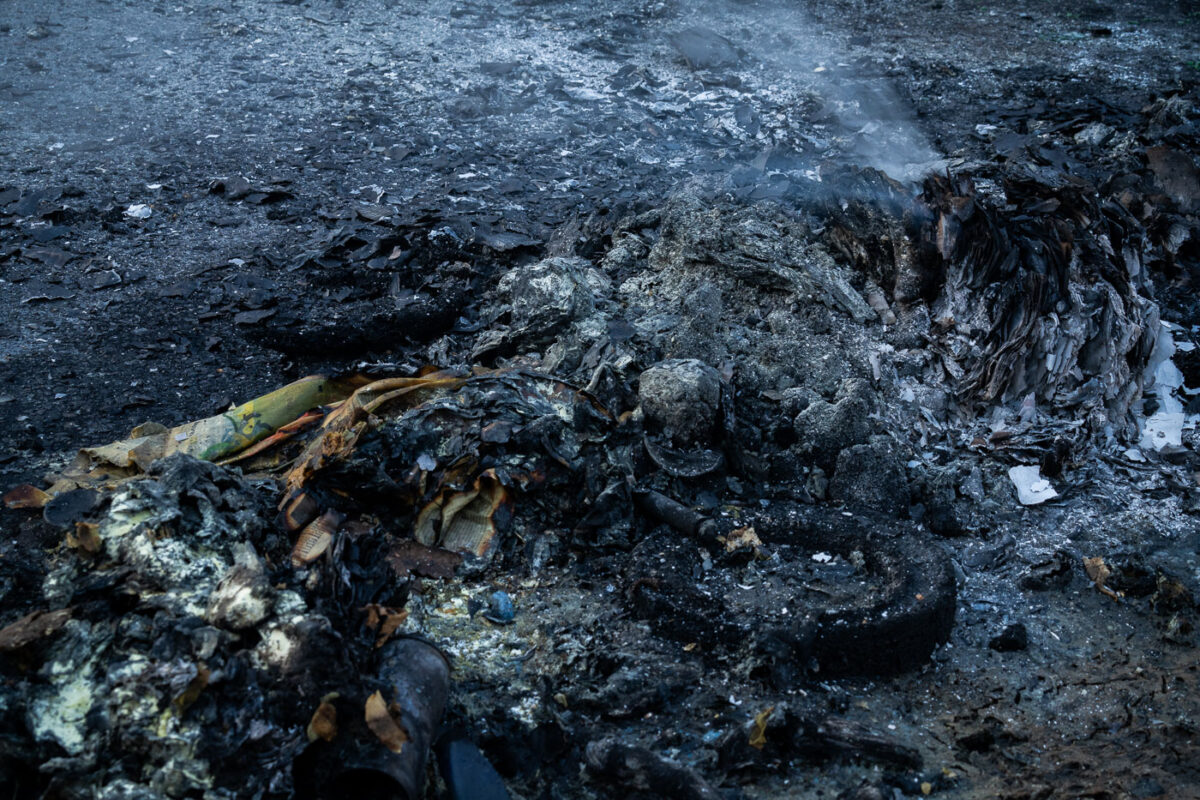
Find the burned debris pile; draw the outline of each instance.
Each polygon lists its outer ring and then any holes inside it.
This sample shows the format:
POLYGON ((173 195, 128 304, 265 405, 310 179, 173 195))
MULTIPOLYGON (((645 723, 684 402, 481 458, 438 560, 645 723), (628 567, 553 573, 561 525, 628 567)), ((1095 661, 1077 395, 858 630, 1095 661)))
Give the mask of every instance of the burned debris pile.
MULTIPOLYGON (((18 797, 125 799, 159 797, 425 797, 439 780, 449 796, 750 796, 786 764, 859 762, 864 791, 930 792, 956 786, 944 747, 856 717, 838 680, 896 680, 955 660, 1021 654, 1032 639, 1023 622, 1008 619, 967 656, 954 626, 1075 582, 1111 598, 1144 597, 1169 643, 1191 642, 1195 602, 1179 561, 1082 560, 1065 532, 1095 528, 1087 546, 1112 546, 1125 522, 1194 536, 1198 362, 1192 277, 1200 232, 1191 110, 1168 98, 1142 115, 1161 145, 1117 147, 1117 130, 1073 118, 1040 135, 997 137, 994 159, 901 184, 877 169, 831 164, 792 172, 769 200, 746 201, 733 177, 694 181, 658 204, 579 216, 551 243, 484 232, 474 242, 432 221, 425 231, 374 207, 340 225, 292 266, 323 293, 322 308, 246 309, 246 335, 298 360, 365 354, 340 374, 312 375, 211 417, 171 428, 149 422, 112 444, 87 448, 44 487, 20 486, 4 497, 11 508, 38 509, 62 541, 43 563, 8 555, 0 563, 0 776, 18 797)), ((694 70, 719 70, 741 57, 729 40, 692 28, 672 41, 694 70)), ((213 182, 212 192, 261 204, 288 198, 288 189, 231 179, 213 182)), ((956 753, 990 749, 964 734, 956 753)))

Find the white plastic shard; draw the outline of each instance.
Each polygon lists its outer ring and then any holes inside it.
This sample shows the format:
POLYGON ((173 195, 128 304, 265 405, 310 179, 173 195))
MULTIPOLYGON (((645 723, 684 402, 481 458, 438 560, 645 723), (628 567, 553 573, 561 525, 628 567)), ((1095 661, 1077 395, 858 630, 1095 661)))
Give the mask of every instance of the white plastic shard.
POLYGON ((1124 451, 1123 455, 1130 460, 1136 462, 1144 462, 1147 460, 1139 448, 1131 447, 1124 451))
POLYGON ((1196 427, 1196 419, 1185 414, 1182 403, 1176 393, 1180 389, 1186 390, 1182 373, 1171 360, 1176 351, 1181 349, 1174 340, 1173 331, 1179 327, 1163 321, 1158 339, 1145 371, 1145 382, 1148 391, 1153 391, 1158 403, 1158 409, 1151 415, 1141 420, 1142 430, 1139 444, 1142 449, 1158 452, 1173 451, 1182 447, 1182 434, 1184 429, 1196 427))
POLYGON ((1024 505, 1037 505, 1054 498, 1058 497, 1058 493, 1052 486, 1049 481, 1041 475, 1039 467, 1035 466, 1016 466, 1008 469, 1008 474, 1017 490, 1019 502, 1024 505))
POLYGON ((1142 448, 1162 452, 1165 448, 1182 448, 1182 433, 1185 426, 1186 418, 1184 412, 1169 412, 1160 410, 1144 420, 1142 435, 1139 443, 1142 448))

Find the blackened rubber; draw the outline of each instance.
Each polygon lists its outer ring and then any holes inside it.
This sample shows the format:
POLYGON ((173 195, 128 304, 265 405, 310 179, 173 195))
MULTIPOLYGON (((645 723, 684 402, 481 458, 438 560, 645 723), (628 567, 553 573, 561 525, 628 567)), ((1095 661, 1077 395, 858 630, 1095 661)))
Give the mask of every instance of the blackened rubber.
POLYGON ((856 551, 862 554, 867 570, 885 581, 882 590, 849 605, 826 609, 820 614, 812 651, 822 675, 891 675, 925 664, 937 646, 947 640, 954 624, 958 590, 948 556, 934 544, 925 540, 910 523, 859 513, 849 515, 835 508, 777 503, 755 516, 754 527, 762 541, 821 551, 833 551, 845 557, 856 551))

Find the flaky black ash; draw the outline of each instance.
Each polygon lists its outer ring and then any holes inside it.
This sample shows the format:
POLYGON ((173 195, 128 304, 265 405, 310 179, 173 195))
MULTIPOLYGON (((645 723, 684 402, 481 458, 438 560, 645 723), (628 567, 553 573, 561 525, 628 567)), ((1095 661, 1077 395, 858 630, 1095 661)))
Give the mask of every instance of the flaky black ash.
MULTIPOLYGON (((478 306, 483 330, 442 340, 464 359, 508 367, 471 377, 392 416, 382 406, 352 451, 323 463, 306 487, 317 500, 310 515, 332 509, 343 522, 321 558, 297 567, 290 537, 274 522, 277 487, 180 454, 156 463, 146 475, 85 504, 55 503, 57 523, 94 537, 57 557, 42 589, 43 604, 69 611, 42 636, 12 645, 12 697, 23 697, 24 742, 8 756, 9 770, 55 758, 51 789, 60 796, 217 795, 335 795, 352 790, 418 798, 442 705, 420 706, 450 685, 390 653, 416 635, 445 646, 420 617, 433 612, 430 577, 478 591, 525 574, 568 586, 639 631, 621 657, 578 643, 588 668, 543 673, 541 707, 504 723, 513 749, 532 731, 554 732, 564 756, 587 745, 589 770, 618 784, 687 786, 694 797, 771 755, 737 724, 712 742, 692 773, 598 741, 649 712, 669 710, 684 727, 714 675, 768 697, 845 675, 890 675, 920 667, 950 635, 957 601, 956 576, 944 550, 911 518, 921 502, 919 445, 885 420, 968 430, 980 412, 1029 395, 1042 405, 1044 424, 1080 420, 1076 445, 1136 430, 1143 378, 1158 330, 1143 228, 1090 187, 1013 183, 1006 188, 1007 209, 977 192, 967 177, 931 178, 916 197, 877 172, 839 172, 799 209, 731 203, 695 191, 615 226, 607 253, 596 261, 558 257, 511 269, 478 306), (371 723, 369 698, 382 687, 386 702, 409 704, 398 756, 371 723), (465 553, 458 571, 414 566, 408 539, 465 553), (426 507, 468 494, 473 528, 425 519, 426 507), (671 650, 685 655, 679 678, 644 677, 671 650), (421 611, 382 634, 378 624, 426 595, 421 611), (484 476, 504 497, 478 507, 484 476), (628 687, 584 689, 588 681, 611 682, 626 673, 628 687), (563 680, 572 691, 561 703, 552 689, 563 680), (597 766, 616 757, 626 766, 613 772, 597 766), (940 405, 914 401, 940 392, 940 405), (840 192, 852 205, 829 208, 840 192), (905 384, 915 400, 897 401, 905 384)), ((853 757, 920 771, 923 757, 881 731, 859 731, 793 700, 758 732, 775 743, 782 718, 798 757, 853 757)), ((451 700, 452 716, 471 728, 469 705, 451 700)), ((559 625, 553 611, 533 625, 559 625)))
MULTIPOLYGON (((795 73, 802 46, 750 31, 671 22, 651 54, 637 27, 675 19, 669 2, 610 14, 562 57, 588 80, 547 76, 520 60, 470 58, 483 83, 460 86, 404 147, 357 143, 423 184, 403 195, 373 184, 306 199, 301 181, 230 174, 197 182, 198 201, 305 228, 305 235, 159 288, 224 333, 183 348, 254 353, 275 393, 225 412, 226 402, 204 404, 207 427, 148 424, 4 495, 24 539, 0 547, 0 782, 16 798, 619 798, 1185 796, 1200 783, 1193 760, 1200 700, 1195 654, 1200 334, 1194 285, 1200 236, 1195 86, 1176 86, 1137 106, 1090 99, 997 111, 955 159, 938 160, 895 94, 840 61, 780 90, 767 70, 795 73), (492 180, 501 157, 475 163, 464 152, 498 141, 528 145, 521 179, 492 180), (588 154, 574 172, 553 164, 571 145, 588 154), (478 192, 436 183, 451 172, 478 192), (583 54, 609 71, 592 81, 583 54)), ((75 192, 0 187, 1 258, 36 309, 131 280, 123 266, 90 269, 78 286, 16 274, 34 262, 61 271, 75 256, 57 249, 75 192)), ((549 10, 524 2, 507 11, 467 5, 447 15, 468 30, 520 25, 549 10)), ((108 232, 149 229, 165 216, 143 204, 108 208, 108 232)), ((908 66, 911 75, 956 92, 943 72, 908 66)), ((157 410, 140 387, 125 409, 157 410)), ((776 19, 759 4, 745 4, 746 20, 776 19)), ((384 116, 368 103, 356 111, 384 130, 384 116)), ((313 163, 338 161, 327 141, 313 163)), ((563 19, 593 19, 566 3, 563 19)))

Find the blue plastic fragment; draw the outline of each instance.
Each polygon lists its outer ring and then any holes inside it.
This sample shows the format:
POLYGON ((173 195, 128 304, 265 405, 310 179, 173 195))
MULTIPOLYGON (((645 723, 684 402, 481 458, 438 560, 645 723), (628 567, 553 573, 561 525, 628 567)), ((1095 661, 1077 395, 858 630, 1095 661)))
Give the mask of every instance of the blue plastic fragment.
POLYGON ((437 760, 440 772, 448 790, 448 800, 509 800, 510 796, 501 777, 480 750, 465 736, 439 740, 436 749, 437 760))
POLYGON ((491 622, 503 625, 512 623, 515 618, 515 609, 511 597, 505 591, 499 590, 492 593, 488 599, 488 608, 483 616, 491 622))

